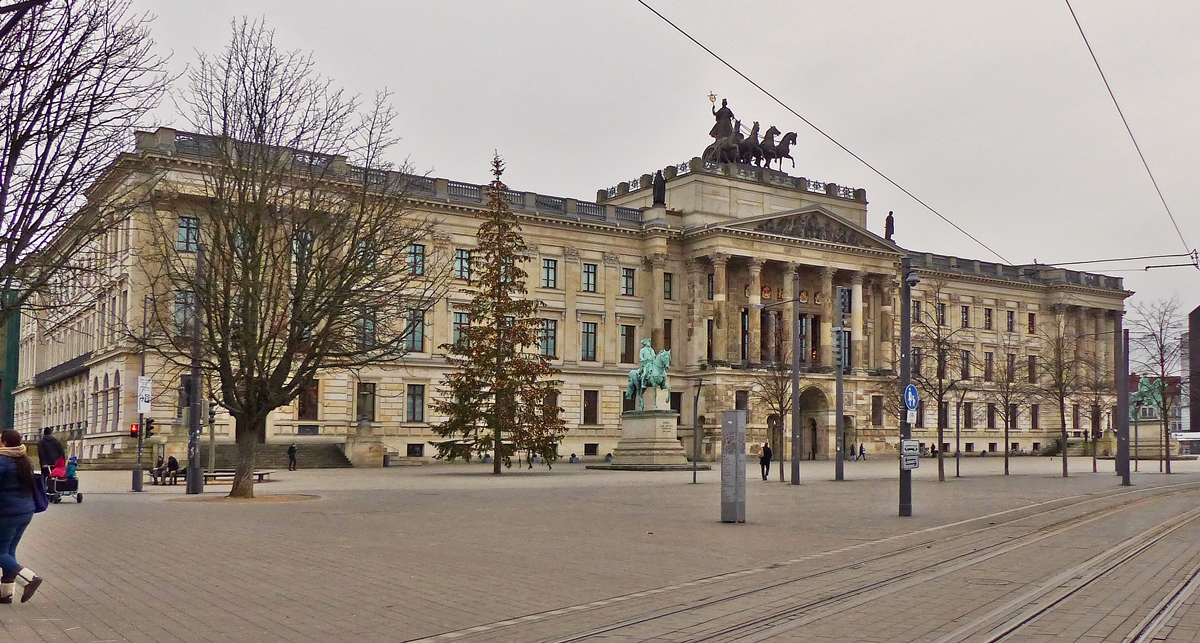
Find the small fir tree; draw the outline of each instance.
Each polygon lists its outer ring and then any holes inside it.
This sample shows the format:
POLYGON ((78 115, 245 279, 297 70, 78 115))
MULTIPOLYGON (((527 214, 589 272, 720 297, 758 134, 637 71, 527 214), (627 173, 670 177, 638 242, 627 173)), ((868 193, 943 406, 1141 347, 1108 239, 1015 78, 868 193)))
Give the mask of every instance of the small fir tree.
POLYGON ((547 465, 557 458, 555 449, 566 430, 557 401, 558 371, 538 347, 545 327, 537 315, 541 303, 525 297, 527 274, 521 267, 528 253, 515 216, 510 212, 507 201, 508 187, 500 180, 505 166, 497 154, 492 161, 493 180, 488 188, 489 210, 477 233, 477 248, 471 253, 471 280, 463 292, 471 295, 468 326, 459 329, 454 343, 441 345, 455 370, 447 377, 432 408, 447 418, 433 430, 445 440, 431 443, 437 450, 437 459, 471 459, 487 452, 495 453, 494 474, 501 474, 501 464, 511 467, 511 455, 520 450, 543 458, 547 465))

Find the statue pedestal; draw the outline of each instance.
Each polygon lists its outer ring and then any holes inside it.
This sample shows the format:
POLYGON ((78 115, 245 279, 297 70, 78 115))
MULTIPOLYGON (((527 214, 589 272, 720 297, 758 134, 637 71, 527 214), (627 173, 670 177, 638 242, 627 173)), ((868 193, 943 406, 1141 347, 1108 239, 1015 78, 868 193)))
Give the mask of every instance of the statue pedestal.
MULTIPOLYGON (((683 448, 677 438, 676 424, 677 412, 667 409, 656 410, 626 411, 621 416, 622 435, 613 453, 613 462, 604 464, 588 465, 588 469, 633 470, 659 471, 668 470, 690 470, 694 465, 688 462, 683 448)), ((709 466, 701 463, 697 468, 707 470, 709 466)))

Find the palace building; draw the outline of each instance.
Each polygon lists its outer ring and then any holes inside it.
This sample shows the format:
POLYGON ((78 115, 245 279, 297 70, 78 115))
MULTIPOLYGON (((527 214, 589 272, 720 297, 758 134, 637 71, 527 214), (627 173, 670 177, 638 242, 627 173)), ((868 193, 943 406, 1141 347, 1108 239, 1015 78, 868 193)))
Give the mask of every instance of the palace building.
MULTIPOLYGON (((1032 356, 1043 350, 1034 331, 1038 322, 1052 320, 1081 336, 1080 346, 1113 370, 1111 332, 1129 294, 1117 278, 1038 265, 1005 265, 903 248, 867 230, 868 206, 866 191, 719 158, 693 158, 598 192, 594 201, 515 190, 506 195, 530 248, 529 295, 543 301, 544 334, 541 348, 563 372, 559 400, 569 429, 559 454, 602 459, 617 444, 628 372, 635 367, 641 338, 650 337, 654 348, 672 350, 670 407, 679 412, 679 436, 691 457, 693 429, 702 431, 700 460, 719 456, 719 411, 736 408, 749 410, 749 444, 769 442, 778 458, 790 458, 790 421, 773 413, 764 399, 764 378, 776 377, 794 349, 800 352, 803 457, 823 459, 834 453, 834 292, 839 285, 851 293, 844 371, 846 440, 873 454, 895 454, 900 434, 893 404, 899 349, 899 265, 906 254, 922 280, 913 300, 951 312, 943 322, 972 329, 961 335, 962 350, 981 356, 1007 336, 1032 356), (799 319, 800 339, 791 341, 791 320, 799 319)), ((182 454, 186 438, 181 409, 187 393, 154 355, 144 355, 116 330, 138 325, 147 288, 140 245, 151 242, 134 219, 102 241, 107 260, 86 283, 64 285, 78 305, 71 309, 26 314, 22 319, 15 401, 15 428, 29 435, 48 427, 67 434, 71 450, 86 460, 132 448, 129 426, 138 421, 135 384, 143 366, 154 379, 153 413, 164 450, 182 454)), ((396 457, 427 458, 432 455, 432 400, 447 370, 440 348, 466 320, 463 270, 458 270, 448 296, 427 312, 404 364, 329 374, 292 404, 271 414, 266 442, 343 443, 366 425, 396 457)), ((436 233, 411 252, 451 260, 470 251, 487 199, 483 186, 440 178, 418 179, 411 206, 439 221, 436 233)), ((1056 403, 1020 409, 1008 446, 984 400, 988 383, 982 378, 962 396, 968 419, 961 421, 966 451, 1038 450, 1058 437, 1056 403)), ((137 134, 135 150, 114 160, 111 172, 134 178, 158 172, 195 177, 208 149, 199 135, 162 128, 137 134)), ((158 206, 137 209, 132 217, 157 217, 180 226, 177 251, 184 251, 201 223, 158 206)), ((932 446, 936 421, 921 418, 913 435, 932 446)), ((232 442, 232 423, 219 412, 215 430, 218 441, 232 442)), ((1074 416, 1073 437, 1083 437, 1096 415, 1074 416)))

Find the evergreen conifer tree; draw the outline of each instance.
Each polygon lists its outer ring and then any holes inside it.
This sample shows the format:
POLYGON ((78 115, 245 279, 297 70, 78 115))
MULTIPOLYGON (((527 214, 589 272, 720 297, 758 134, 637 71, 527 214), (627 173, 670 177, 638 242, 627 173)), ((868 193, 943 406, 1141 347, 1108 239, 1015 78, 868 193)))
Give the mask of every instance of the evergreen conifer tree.
POLYGON ((520 450, 543 458, 547 465, 557 458, 555 449, 566 430, 557 401, 558 371, 538 347, 545 331, 543 321, 536 316, 541 302, 526 297, 526 273, 521 266, 527 259, 528 250, 520 234, 520 226, 507 205, 508 189, 501 179, 505 165, 497 154, 492 161, 493 180, 487 189, 488 212, 477 233, 477 246, 470 256, 469 286, 462 291, 472 296, 468 312, 470 325, 456 329, 455 341, 442 346, 455 370, 448 375, 432 407, 447 418, 433 430, 445 440, 432 443, 440 460, 469 459, 494 452, 494 473, 501 474, 501 464, 511 467, 511 456, 520 450))

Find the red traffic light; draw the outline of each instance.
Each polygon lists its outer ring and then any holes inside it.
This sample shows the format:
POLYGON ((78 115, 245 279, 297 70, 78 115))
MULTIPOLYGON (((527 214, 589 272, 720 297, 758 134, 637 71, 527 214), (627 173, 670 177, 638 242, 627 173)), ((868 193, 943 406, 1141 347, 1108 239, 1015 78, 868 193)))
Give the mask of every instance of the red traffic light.
POLYGON ((130 425, 130 437, 137 438, 139 434, 139 426, 136 422, 130 425))

